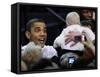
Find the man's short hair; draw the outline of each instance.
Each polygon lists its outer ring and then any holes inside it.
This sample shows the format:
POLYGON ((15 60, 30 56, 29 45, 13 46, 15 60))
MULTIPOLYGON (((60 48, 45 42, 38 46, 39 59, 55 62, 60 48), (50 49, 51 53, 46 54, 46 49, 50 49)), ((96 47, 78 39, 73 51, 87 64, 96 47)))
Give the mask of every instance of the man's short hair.
POLYGON ((29 20, 26 25, 26 31, 30 31, 31 28, 35 22, 41 22, 45 23, 46 22, 42 19, 35 18, 30 20, 29 20))

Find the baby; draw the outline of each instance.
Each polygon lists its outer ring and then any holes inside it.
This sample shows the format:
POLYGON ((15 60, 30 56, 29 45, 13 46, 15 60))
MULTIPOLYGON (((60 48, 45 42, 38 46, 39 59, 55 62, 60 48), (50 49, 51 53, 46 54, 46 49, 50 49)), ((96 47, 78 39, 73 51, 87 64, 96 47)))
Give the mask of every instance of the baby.
POLYGON ((86 41, 87 40, 91 40, 91 41, 95 40, 95 36, 91 29, 90 29, 86 27, 82 27, 80 24, 80 17, 77 12, 70 12, 66 17, 66 24, 69 26, 64 29, 63 30, 59 36, 55 39, 53 47, 54 45, 55 48, 60 47, 62 48, 60 49, 72 50, 76 50, 80 51, 84 50, 84 46, 81 42, 85 39, 84 37, 86 37, 86 41))

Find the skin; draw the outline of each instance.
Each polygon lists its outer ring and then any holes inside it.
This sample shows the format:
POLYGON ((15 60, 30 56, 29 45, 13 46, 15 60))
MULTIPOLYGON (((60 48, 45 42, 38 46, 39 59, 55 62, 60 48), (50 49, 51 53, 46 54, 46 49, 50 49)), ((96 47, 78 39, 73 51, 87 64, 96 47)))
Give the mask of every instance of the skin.
POLYGON ((92 51, 93 56, 95 56, 95 47, 92 41, 88 40, 90 41, 84 41, 82 42, 87 48, 88 49, 91 51, 92 51))
POLYGON ((93 19, 93 16, 92 18, 93 14, 93 11, 89 10, 84 10, 83 9, 82 14, 86 19, 93 19))
MULTIPOLYGON (((84 44, 85 48, 83 56, 79 57, 85 60, 85 62, 86 60, 88 64, 95 56, 95 46, 94 46, 92 41, 88 40, 89 41, 80 41, 84 44)), ((75 41, 75 38, 74 38, 76 34, 77 33, 71 32, 71 34, 70 32, 68 36, 65 37, 69 37, 65 40, 66 44, 70 42, 71 41, 75 41)), ((74 45, 77 43, 76 41, 74 45)))
POLYGON ((41 45, 39 46, 44 47, 47 37, 46 24, 43 22, 35 22, 32 26, 29 33, 29 31, 26 31, 26 35, 29 40, 34 42, 36 45, 41 45))
MULTIPOLYGON (((85 64, 89 64, 95 57, 95 47, 92 41, 88 40, 89 41, 81 41, 85 47, 85 49, 83 55, 78 58, 79 59, 86 61, 85 62, 85 64)), ((69 37, 64 41, 67 43, 71 41, 75 41, 74 36, 75 38, 75 33, 72 32, 70 33, 69 34, 67 37, 69 37)), ((78 42, 76 42, 72 45, 74 45, 78 42)))
POLYGON ((80 41, 75 40, 75 37, 76 35, 81 36, 80 34, 72 31, 73 32, 68 32, 70 33, 66 36, 65 43, 66 44, 67 44, 72 41, 76 42, 71 45, 72 46, 73 46, 79 42, 80 41))
MULTIPOLYGON (((26 31, 25 35, 26 34, 27 39, 29 39, 30 42, 32 42, 33 41, 36 45, 40 45, 41 47, 44 47, 47 38, 46 25, 44 22, 35 22, 34 24, 33 23, 31 28, 30 31, 26 31)), ((27 54, 22 57, 25 60, 21 62, 21 65, 22 66, 21 69, 22 69, 22 71, 25 71, 29 69, 26 67, 31 64, 37 63, 41 59, 42 56, 41 56, 41 53, 29 52, 27 54), (28 65, 25 65, 26 62, 28 65), (25 62, 24 62, 25 61, 25 62)))

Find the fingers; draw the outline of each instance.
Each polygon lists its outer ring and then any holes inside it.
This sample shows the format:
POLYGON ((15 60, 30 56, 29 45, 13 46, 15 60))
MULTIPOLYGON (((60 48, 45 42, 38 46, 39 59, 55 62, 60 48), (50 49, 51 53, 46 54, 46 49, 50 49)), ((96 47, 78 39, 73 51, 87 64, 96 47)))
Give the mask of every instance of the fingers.
POLYGON ((74 41, 74 36, 68 35, 66 36, 65 37, 65 45, 72 41, 74 41))
POLYGON ((70 38, 66 38, 68 39, 65 39, 65 45, 72 41, 70 38))
POLYGON ((69 46, 71 47, 77 44, 79 42, 75 42, 71 45, 69 46))

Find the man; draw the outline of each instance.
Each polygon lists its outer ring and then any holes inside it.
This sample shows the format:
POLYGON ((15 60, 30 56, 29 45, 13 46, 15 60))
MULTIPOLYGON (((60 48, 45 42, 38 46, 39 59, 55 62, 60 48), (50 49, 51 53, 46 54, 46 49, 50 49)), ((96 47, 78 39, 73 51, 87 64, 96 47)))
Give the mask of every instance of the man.
MULTIPOLYGON (((28 68, 29 71, 29 69, 34 70, 36 68, 40 69, 45 67, 46 66, 50 65, 51 67, 52 65, 52 61, 50 60, 56 61, 57 53, 55 49, 51 46, 46 46, 45 44, 47 37, 47 32, 46 25, 44 21, 40 19, 31 19, 26 25, 26 32, 25 34, 27 38, 29 41, 30 42, 26 45, 22 47, 22 61, 26 62, 26 64, 28 68), (44 58, 44 60, 40 61, 40 60, 44 58)), ((22 71, 24 71, 23 69, 22 71)))
POLYGON ((84 9, 81 11, 81 15, 82 17, 80 18, 90 20, 95 20, 95 12, 93 10, 89 9, 84 9))

